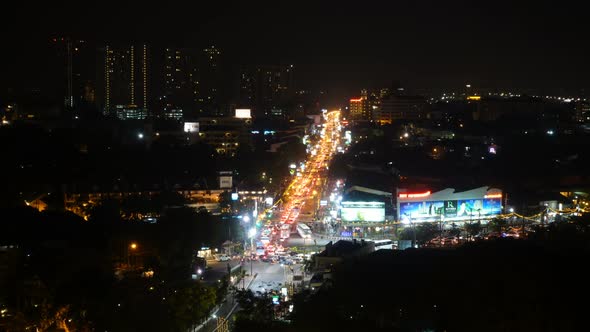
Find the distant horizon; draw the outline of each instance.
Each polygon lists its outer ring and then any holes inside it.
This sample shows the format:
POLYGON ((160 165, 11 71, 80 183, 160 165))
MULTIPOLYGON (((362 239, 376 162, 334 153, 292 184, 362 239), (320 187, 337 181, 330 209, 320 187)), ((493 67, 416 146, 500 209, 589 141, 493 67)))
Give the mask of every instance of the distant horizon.
POLYGON ((37 87, 44 89, 56 83, 46 74, 50 69, 48 39, 54 36, 69 35, 92 42, 143 41, 156 47, 170 45, 203 47, 214 44, 222 50, 228 65, 249 64, 296 64, 297 88, 332 91, 334 95, 347 96, 364 87, 386 87, 394 80, 409 88, 426 87, 445 89, 459 88, 467 84, 508 89, 533 89, 553 94, 563 91, 590 91, 590 66, 583 41, 590 27, 579 4, 562 0, 558 5, 548 2, 484 2, 477 4, 465 1, 384 4, 370 1, 354 5, 327 1, 320 3, 300 1, 285 1, 278 4, 263 2, 245 3, 231 0, 220 4, 171 4, 155 6, 121 3, 115 5, 70 3, 59 5, 44 3, 38 5, 32 10, 23 4, 10 4, 8 17, 0 23, 5 35, 4 43, 11 46, 0 66, 3 77, 0 81, 0 89, 37 87))

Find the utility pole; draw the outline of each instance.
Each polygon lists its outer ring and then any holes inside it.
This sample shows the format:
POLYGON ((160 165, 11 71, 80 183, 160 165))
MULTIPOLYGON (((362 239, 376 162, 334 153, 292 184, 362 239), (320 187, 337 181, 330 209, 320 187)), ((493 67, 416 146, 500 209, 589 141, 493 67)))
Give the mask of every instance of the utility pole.
POLYGON ((410 224, 412 228, 413 239, 412 242, 412 248, 415 248, 416 246, 416 234, 415 225, 412 220, 412 216, 410 212, 410 224))
POLYGON ((443 234, 443 221, 444 217, 441 210, 441 212, 439 221, 439 246, 442 247, 443 245, 443 240, 442 242, 443 234))

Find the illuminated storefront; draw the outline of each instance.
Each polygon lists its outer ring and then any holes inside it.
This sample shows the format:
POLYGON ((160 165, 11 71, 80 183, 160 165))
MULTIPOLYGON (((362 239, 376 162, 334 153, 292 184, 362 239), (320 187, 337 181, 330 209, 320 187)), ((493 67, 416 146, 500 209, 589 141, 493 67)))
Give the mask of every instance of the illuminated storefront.
POLYGON ((503 195, 501 190, 485 186, 478 188, 460 192, 456 192, 454 188, 449 188, 435 192, 428 191, 428 190, 415 192, 405 189, 397 189, 397 215, 398 221, 405 223, 416 222, 439 221, 459 221, 488 219, 503 212, 503 195))
POLYGON ((385 203, 381 202, 363 202, 347 201, 343 201, 340 208, 342 221, 345 222, 385 222, 385 203))

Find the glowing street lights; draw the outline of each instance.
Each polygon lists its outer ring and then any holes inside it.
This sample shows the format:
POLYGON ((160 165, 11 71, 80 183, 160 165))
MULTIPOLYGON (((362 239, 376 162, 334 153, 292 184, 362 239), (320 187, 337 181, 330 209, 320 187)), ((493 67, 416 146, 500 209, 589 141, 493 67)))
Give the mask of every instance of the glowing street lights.
POLYGON ((256 234, 256 229, 257 228, 253 227, 249 229, 248 234, 249 239, 250 237, 251 245, 251 251, 254 252, 254 238, 256 234))
MULTIPOLYGON (((248 231, 248 237, 250 238, 251 242, 251 249, 255 254, 255 249, 254 247, 253 240, 256 234, 256 229, 257 228, 253 227, 248 231)), ((252 259, 250 259, 251 267, 251 271, 250 276, 254 275, 253 274, 253 266, 252 259)))
POLYGON ((128 268, 130 265, 130 251, 134 251, 137 250, 138 246, 137 243, 133 242, 128 246, 127 253, 127 262, 128 268))

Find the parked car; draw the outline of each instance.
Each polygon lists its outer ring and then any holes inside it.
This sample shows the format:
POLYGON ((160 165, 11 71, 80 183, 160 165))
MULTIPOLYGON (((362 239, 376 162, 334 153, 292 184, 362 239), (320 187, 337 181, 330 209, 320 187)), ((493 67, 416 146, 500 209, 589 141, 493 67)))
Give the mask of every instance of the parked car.
POLYGON ((218 262, 222 262, 231 260, 232 259, 228 256, 226 255, 220 255, 217 259, 218 262))

